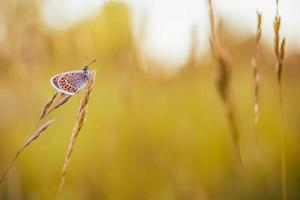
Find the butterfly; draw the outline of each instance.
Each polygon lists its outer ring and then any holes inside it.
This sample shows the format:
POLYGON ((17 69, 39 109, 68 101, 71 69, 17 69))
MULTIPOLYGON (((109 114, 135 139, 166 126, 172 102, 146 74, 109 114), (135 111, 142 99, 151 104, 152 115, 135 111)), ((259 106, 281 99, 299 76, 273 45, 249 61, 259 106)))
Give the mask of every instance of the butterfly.
POLYGON ((65 94, 70 95, 74 95, 80 92, 84 87, 88 81, 91 77, 92 76, 88 66, 96 61, 95 59, 94 61, 85 66, 82 70, 80 70, 65 72, 58 74, 52 77, 50 80, 51 85, 58 91, 65 94))

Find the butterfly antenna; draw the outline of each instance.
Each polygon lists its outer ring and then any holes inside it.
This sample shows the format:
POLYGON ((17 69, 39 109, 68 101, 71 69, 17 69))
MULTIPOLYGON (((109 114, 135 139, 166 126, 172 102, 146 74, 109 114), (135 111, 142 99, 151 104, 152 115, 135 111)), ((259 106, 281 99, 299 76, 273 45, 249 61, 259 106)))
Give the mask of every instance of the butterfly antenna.
POLYGON ((88 66, 96 62, 96 59, 86 65, 87 66, 88 66))

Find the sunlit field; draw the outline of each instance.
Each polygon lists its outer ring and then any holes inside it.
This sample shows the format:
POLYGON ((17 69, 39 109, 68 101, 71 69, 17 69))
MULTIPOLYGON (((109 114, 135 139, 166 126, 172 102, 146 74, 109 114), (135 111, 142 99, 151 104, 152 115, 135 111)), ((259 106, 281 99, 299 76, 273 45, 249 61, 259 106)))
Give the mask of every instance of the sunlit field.
MULTIPOLYGON (((254 106, 255 98, 252 60, 256 52, 256 39, 255 31, 257 27, 253 27, 253 34, 237 32, 234 23, 225 21, 219 24, 216 18, 217 33, 222 40, 222 48, 226 49, 230 72, 230 95, 235 123, 240 137, 237 143, 232 134, 232 125, 228 115, 228 109, 218 90, 218 78, 222 72, 218 71, 219 62, 209 49, 203 54, 197 54, 197 45, 191 45, 186 63, 179 67, 170 70, 170 66, 165 67, 162 61, 147 56, 143 51, 141 38, 134 34, 130 8, 126 3, 113 1, 105 3, 96 16, 90 17, 64 29, 55 29, 48 26, 43 20, 39 5, 33 1, 18 1, 11 4, 8 0, 0 2, 0 175, 4 172, 8 164, 33 128, 41 113, 46 102, 56 92, 50 84, 50 78, 56 74, 67 71, 82 69, 84 65, 96 59, 89 69, 97 71, 96 81, 87 106, 87 114, 82 128, 76 141, 66 175, 66 179, 61 199, 78 200, 96 199, 107 200, 285 200, 300 200, 300 125, 300 93, 299 89, 300 71, 300 52, 292 48, 288 37, 285 49, 280 93, 275 70, 277 60, 274 50, 273 43, 267 42, 263 24, 259 52, 258 66, 260 74, 258 123, 254 122, 254 106), (285 164, 281 161, 284 143, 285 164), (237 144, 241 155, 241 161, 237 155, 237 144), (286 179, 282 181, 284 166, 286 179), (286 195, 282 194, 285 186, 286 195)), ((22 152, 0 185, 0 200, 51 200, 57 198, 64 161, 81 98, 84 94, 83 90, 71 98, 66 103, 46 117, 56 120, 40 136, 22 152)), ((196 41, 195 28, 191 27, 191 41, 196 41)), ((285 18, 282 23, 286 23, 290 20, 285 18)), ((257 20, 254 13, 253 22, 257 20)))

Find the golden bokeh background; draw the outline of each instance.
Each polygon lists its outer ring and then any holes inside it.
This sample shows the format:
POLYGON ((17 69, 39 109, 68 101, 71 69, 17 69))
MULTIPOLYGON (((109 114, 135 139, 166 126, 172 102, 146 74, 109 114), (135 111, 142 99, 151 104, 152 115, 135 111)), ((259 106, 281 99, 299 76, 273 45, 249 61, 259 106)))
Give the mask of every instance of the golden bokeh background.
MULTIPOLYGON (((4 171, 7 164, 24 140, 38 118, 45 102, 54 92, 48 81, 55 74, 65 71, 78 69, 95 58, 97 62, 90 67, 97 70, 97 79, 88 107, 88 115, 75 146, 67 176, 63 199, 148 200, 225 200, 281 199, 280 134, 284 132, 287 142, 287 179, 289 199, 300 199, 300 170, 299 144, 300 94, 299 90, 300 70, 300 52, 288 47, 283 76, 284 115, 280 113, 279 100, 274 67, 276 62, 272 47, 268 43, 263 44, 261 54, 260 117, 257 134, 253 122, 253 83, 251 61, 255 48, 255 36, 234 32, 235 28, 224 23, 222 32, 226 45, 231 53, 231 62, 233 67, 232 86, 236 109, 236 116, 241 136, 241 148, 244 164, 239 167, 234 156, 230 132, 223 106, 216 91, 214 80, 214 65, 209 52, 201 56, 196 55, 195 45, 191 45, 189 60, 176 72, 166 71, 159 60, 148 59, 141 50, 138 39, 133 33, 130 8, 123 2, 108 2, 102 7, 97 16, 85 19, 63 30, 52 29, 44 23, 38 4, 34 1, 22 1, 12 4, 8 0, 0 1, 1 22, 7 32, 0 42, 0 172, 4 171)), ((40 200, 54 199, 58 189, 64 157, 75 119, 81 93, 72 98, 69 102, 49 117, 57 120, 19 158, 0 187, 0 199, 17 200, 21 199, 40 200)), ((193 33, 195 29, 191 26, 191 38, 193 42, 193 33)))

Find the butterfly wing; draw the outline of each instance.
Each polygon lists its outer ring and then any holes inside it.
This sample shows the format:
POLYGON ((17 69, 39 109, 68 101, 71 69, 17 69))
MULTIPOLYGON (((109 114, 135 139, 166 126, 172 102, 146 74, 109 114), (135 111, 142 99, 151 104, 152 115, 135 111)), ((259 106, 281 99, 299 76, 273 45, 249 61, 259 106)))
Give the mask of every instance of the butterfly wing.
POLYGON ((76 94, 77 93, 83 88, 86 83, 86 79, 84 74, 83 74, 81 70, 80 72, 74 72, 66 73, 58 78, 58 83, 61 89, 70 93, 76 94))
POLYGON ((54 88, 60 92, 70 95, 73 95, 77 93, 83 88, 87 81, 86 80, 85 76, 82 72, 81 70, 76 70, 78 71, 67 72, 59 74, 51 78, 51 84, 54 88))
POLYGON ((58 83, 58 78, 60 75, 61 74, 57 75, 51 78, 50 82, 52 86, 56 89, 60 89, 58 83))
POLYGON ((68 92, 62 89, 61 88, 59 85, 59 81, 58 83, 59 77, 63 74, 59 74, 57 75, 56 75, 50 79, 50 82, 53 87, 58 91, 62 93, 64 93, 70 95, 75 95, 73 94, 68 92))

